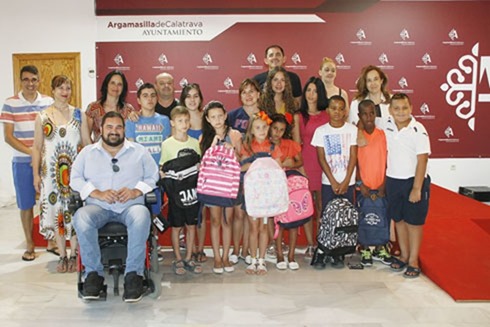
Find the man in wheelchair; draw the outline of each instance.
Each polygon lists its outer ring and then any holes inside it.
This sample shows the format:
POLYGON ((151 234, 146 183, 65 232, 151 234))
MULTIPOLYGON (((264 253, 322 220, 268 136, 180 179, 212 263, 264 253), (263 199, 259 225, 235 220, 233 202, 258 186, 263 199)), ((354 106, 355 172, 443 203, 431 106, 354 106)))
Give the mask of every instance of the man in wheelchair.
POLYGON ((144 195, 153 190, 159 177, 157 165, 147 150, 141 145, 125 140, 125 126, 123 117, 117 112, 108 112, 102 119, 101 127, 102 131, 101 139, 97 143, 87 146, 80 152, 72 166, 70 186, 74 190, 80 193, 81 199, 85 201, 86 205, 78 209, 73 218, 73 224, 78 237, 82 264, 85 268, 82 296, 84 300, 98 299, 103 290, 104 284, 104 273, 98 239, 98 229, 110 222, 116 222, 124 224, 127 228, 128 240, 123 299, 127 302, 136 302, 140 300, 143 294, 143 275, 145 267, 146 249, 146 242, 148 238, 151 222, 150 212, 144 204, 144 195))

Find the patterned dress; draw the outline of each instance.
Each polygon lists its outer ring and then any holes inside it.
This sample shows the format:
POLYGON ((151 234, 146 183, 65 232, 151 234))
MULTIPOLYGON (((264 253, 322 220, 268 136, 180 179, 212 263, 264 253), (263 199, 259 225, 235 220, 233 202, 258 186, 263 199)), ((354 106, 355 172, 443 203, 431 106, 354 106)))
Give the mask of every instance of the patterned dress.
POLYGON ((72 117, 69 122, 63 125, 56 126, 48 115, 46 110, 42 111, 40 114, 44 137, 41 155, 41 181, 40 204, 40 233, 47 239, 53 239, 56 233, 69 240, 75 233, 72 227, 71 216, 68 209, 70 190, 69 184, 71 168, 72 164, 81 148, 81 113, 80 109, 74 109, 72 117))
MULTIPOLYGON (((96 101, 89 104, 85 113, 87 116, 93 120, 93 124, 92 131, 89 131, 91 135, 93 132, 93 142, 96 143, 101 136, 101 125, 102 119, 106 112, 104 108, 100 103, 101 102, 96 101)), ((125 103, 123 108, 118 111, 123 116, 124 120, 128 119, 130 113, 136 110, 134 108, 130 103, 125 103)))

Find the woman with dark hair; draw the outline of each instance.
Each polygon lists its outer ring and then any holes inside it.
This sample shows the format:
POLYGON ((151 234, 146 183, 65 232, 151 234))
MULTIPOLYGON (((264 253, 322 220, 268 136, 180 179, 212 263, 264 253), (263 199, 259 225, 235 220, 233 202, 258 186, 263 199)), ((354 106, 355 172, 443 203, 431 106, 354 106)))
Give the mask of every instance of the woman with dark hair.
MULTIPOLYGON (((317 158, 317 151, 315 147, 311 145, 311 140, 317 127, 324 125, 330 120, 325 110, 329 104, 326 96, 325 87, 321 79, 314 77, 310 77, 303 90, 303 95, 299 112, 294 115, 293 135, 293 139, 302 145, 302 149, 303 165, 305 173, 309 180, 309 188, 313 195, 315 203, 315 220, 318 226, 322 208, 321 198, 321 183, 322 169, 317 158)), ((305 255, 305 259, 311 259, 313 253, 314 245, 313 228, 313 221, 311 220, 304 225, 305 233, 308 245, 305 255)))
POLYGON ((72 218, 68 208, 71 191, 69 183, 71 167, 81 147, 81 111, 69 104, 72 92, 72 84, 68 77, 61 75, 53 77, 51 84, 54 101, 52 105, 40 112, 36 119, 35 126, 34 145, 32 149, 32 165, 35 190, 40 193, 40 219, 39 223, 40 233, 48 240, 56 240, 60 255, 56 271, 60 273, 75 272, 77 267, 76 259, 77 239, 72 224, 72 218), (66 240, 70 240, 71 254, 67 257, 66 240))
POLYGON ((389 101, 391 97, 387 88, 388 80, 387 76, 378 66, 369 65, 362 69, 361 74, 356 83, 357 92, 350 106, 349 116, 348 121, 355 124, 359 121, 358 112, 358 106, 360 102, 365 99, 368 99, 374 102, 376 110, 376 125, 379 125, 381 117, 387 117, 389 114, 389 101))
POLYGON ((199 84, 195 83, 192 83, 185 85, 182 91, 180 99, 180 104, 184 106, 189 110, 190 114, 190 123, 191 125, 188 131, 188 135, 199 140, 202 133, 202 123, 203 119, 202 116, 203 96, 199 84))
POLYGON ((292 92, 291 82, 287 73, 284 68, 278 66, 271 70, 268 74, 265 86, 264 92, 261 97, 259 108, 265 111, 269 116, 277 113, 286 114, 287 112, 293 115, 297 109, 292 92))
POLYGON ((130 118, 136 120, 138 119, 138 115, 132 105, 126 102, 126 98, 128 90, 128 84, 124 75, 121 71, 115 70, 106 75, 100 89, 101 97, 96 101, 89 104, 83 116, 82 125, 82 136, 84 145, 90 144, 98 141, 101 135, 101 120, 105 113, 112 111, 117 111, 126 119, 130 118), (134 117, 130 114, 134 113, 134 117))

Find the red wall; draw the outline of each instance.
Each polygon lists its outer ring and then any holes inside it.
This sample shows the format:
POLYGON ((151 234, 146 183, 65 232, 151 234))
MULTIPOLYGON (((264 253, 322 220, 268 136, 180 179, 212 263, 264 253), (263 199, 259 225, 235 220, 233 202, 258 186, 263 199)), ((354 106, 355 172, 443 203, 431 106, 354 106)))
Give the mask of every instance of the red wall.
POLYGON ((183 78, 201 85, 206 102, 213 99, 221 100, 229 110, 238 107, 238 87, 242 80, 264 70, 263 63, 264 50, 268 45, 276 43, 282 45, 288 59, 286 63, 287 69, 294 71, 301 77, 303 83, 311 76, 316 74, 323 56, 335 58, 340 52, 346 61, 338 65, 337 85, 347 90, 352 100, 356 80, 362 67, 369 64, 383 66, 389 78, 389 88, 394 92, 406 92, 412 97, 414 116, 426 126, 431 137, 433 157, 490 157, 490 146, 486 144, 490 138, 490 129, 485 124, 490 121, 490 94, 489 78, 490 74, 490 26, 488 22, 489 2, 380 2, 360 12, 318 13, 325 23, 238 23, 208 42, 97 42, 97 75, 98 88, 107 71, 117 68, 124 69, 130 86, 129 102, 135 105, 135 83, 138 79, 153 82, 155 75, 164 70, 172 73, 177 83, 183 78), (448 90, 453 91, 448 99, 440 86, 448 82, 448 73, 454 69, 461 70, 461 76, 453 75, 452 82, 458 85, 448 90), (464 55, 472 56, 474 63, 466 62, 466 73, 458 63, 464 55), (258 62, 251 65, 247 60, 250 53, 254 53, 258 62), (202 61, 205 53, 211 54, 212 62, 207 65, 202 61), (457 116, 457 105, 463 104, 465 100, 469 101, 468 108, 462 108, 457 116), (295 65, 290 58, 296 52, 302 60, 295 65), (117 65, 113 60, 119 53, 124 59, 124 63, 117 65), (226 88, 223 83, 228 76, 233 81, 233 87, 226 88), (367 37, 360 40, 356 34, 361 28, 367 37), (379 61, 380 54, 386 54, 388 61, 383 64, 379 61), (449 103, 458 97, 460 91, 462 99, 456 105, 449 103), (169 62, 161 64, 158 60, 162 53, 169 62), (403 40, 400 34, 405 29, 410 37, 403 40), (449 32, 456 30, 457 38, 450 39, 449 32), (408 86, 400 86, 399 82, 404 76, 408 86), (429 54, 430 62, 423 63, 424 54, 429 54))

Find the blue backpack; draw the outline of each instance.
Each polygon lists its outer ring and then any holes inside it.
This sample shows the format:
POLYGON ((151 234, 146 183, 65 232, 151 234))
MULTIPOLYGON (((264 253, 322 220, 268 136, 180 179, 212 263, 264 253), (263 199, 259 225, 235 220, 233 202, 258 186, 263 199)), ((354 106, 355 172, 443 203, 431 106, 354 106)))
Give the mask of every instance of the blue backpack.
POLYGON ((360 214, 358 236, 359 243, 366 246, 375 245, 383 245, 388 243, 390 234, 390 222, 387 216, 387 201, 385 197, 382 198, 378 197, 373 201, 370 197, 366 198, 361 194, 359 192, 358 201, 358 206, 360 214))

